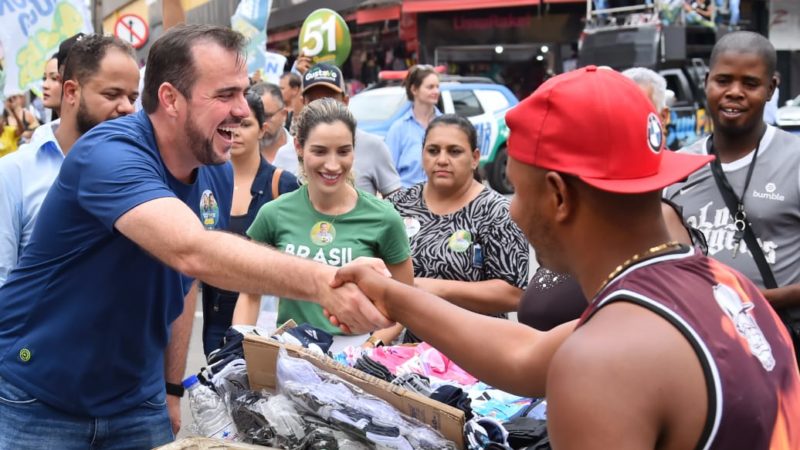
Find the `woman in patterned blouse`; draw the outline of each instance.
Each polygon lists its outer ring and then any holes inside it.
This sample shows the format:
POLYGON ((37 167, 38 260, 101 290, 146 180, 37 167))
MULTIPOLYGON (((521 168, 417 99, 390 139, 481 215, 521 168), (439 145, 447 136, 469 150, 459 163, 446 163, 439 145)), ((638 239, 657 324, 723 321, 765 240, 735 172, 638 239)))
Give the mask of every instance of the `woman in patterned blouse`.
MULTIPOLYGON (((423 141, 422 162, 428 180, 396 193, 389 198, 404 220, 412 251, 415 285, 466 309, 486 314, 500 316, 517 309, 521 295, 527 284, 529 265, 529 248, 526 238, 509 216, 509 200, 477 181, 474 176, 480 157, 475 129, 467 119, 449 114, 435 118, 428 127, 423 141)), ((382 342, 391 342, 402 330, 400 325, 374 333, 382 342)), ((416 341, 409 331, 404 342, 416 341)))

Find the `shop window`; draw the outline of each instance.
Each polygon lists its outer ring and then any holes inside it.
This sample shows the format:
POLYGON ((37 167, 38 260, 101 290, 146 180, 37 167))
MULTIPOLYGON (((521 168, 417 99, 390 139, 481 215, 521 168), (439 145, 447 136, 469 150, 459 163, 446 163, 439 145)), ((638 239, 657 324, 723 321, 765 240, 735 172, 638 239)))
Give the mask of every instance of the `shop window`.
POLYGON ((480 103, 472 90, 451 90, 451 95, 455 113, 460 116, 467 117, 471 117, 483 114, 484 112, 480 103))

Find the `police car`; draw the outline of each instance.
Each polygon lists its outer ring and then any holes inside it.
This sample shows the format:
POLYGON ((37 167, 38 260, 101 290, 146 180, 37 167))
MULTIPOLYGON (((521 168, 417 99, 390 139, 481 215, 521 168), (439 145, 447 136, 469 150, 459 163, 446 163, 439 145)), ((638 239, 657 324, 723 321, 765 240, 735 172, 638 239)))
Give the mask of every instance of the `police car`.
POLYGON ((780 127, 788 131, 796 134, 800 134, 800 95, 795 98, 787 101, 785 106, 778 109, 776 115, 776 124, 780 127))
MULTIPOLYGON (((469 119, 476 128, 481 156, 480 165, 482 171, 492 188, 501 193, 512 193, 513 189, 506 176, 507 151, 506 143, 509 132, 505 122, 505 114, 509 109, 518 104, 518 100, 510 90, 504 86, 492 83, 490 79, 443 76, 440 86, 441 96, 437 107, 444 113, 454 113, 469 119)), ((360 129, 382 136, 386 135, 391 125, 403 115, 411 106, 406 97, 405 89, 401 86, 388 86, 368 89, 352 97, 348 106, 356 118, 360 129)))

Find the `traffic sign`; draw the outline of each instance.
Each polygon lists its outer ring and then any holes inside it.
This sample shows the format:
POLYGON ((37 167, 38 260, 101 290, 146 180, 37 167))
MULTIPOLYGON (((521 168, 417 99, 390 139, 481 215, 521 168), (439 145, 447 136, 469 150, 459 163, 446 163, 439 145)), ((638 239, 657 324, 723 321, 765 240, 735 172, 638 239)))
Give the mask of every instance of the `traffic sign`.
POLYGON ((149 37, 149 27, 146 21, 141 17, 135 14, 124 14, 115 22, 114 31, 115 36, 128 43, 136 49, 141 49, 146 43, 149 37))

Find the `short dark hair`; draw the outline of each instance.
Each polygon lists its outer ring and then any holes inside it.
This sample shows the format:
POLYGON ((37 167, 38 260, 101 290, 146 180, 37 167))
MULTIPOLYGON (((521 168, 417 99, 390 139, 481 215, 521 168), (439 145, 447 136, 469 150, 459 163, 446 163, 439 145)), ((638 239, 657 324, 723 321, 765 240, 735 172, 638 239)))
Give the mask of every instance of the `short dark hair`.
POLYGON ((192 49, 199 43, 213 43, 237 54, 237 64, 244 64, 245 59, 244 52, 245 39, 243 35, 229 28, 209 25, 183 24, 171 28, 153 44, 149 52, 142 96, 143 109, 148 113, 152 113, 158 108, 158 89, 165 82, 170 83, 184 96, 189 100, 191 91, 199 76, 195 63, 192 49))
POLYGON ((266 121, 266 114, 262 100, 260 96, 255 92, 249 89, 245 95, 245 98, 251 111, 252 111, 257 120, 259 127, 261 127, 266 121))
POLYGON ((260 82, 250 87, 250 91, 255 93, 259 96, 263 96, 264 94, 268 94, 276 100, 279 104, 281 108, 285 108, 285 103, 283 99, 280 87, 274 84, 266 82, 260 82))
POLYGON ((70 50, 75 43, 87 36, 83 33, 78 33, 70 37, 60 43, 58 51, 52 56, 57 59, 57 67, 61 72, 65 63, 70 50))
POLYGON ((72 45, 64 62, 62 78, 64 81, 69 80, 74 80, 79 83, 83 83, 90 77, 98 72, 102 60, 110 49, 115 49, 131 57, 135 62, 135 55, 132 47, 128 44, 116 37, 108 35, 93 34, 84 36, 72 45))
POLYGON ((288 82, 290 87, 295 88, 301 88, 302 84, 302 78, 297 73, 293 72, 287 72, 281 75, 280 79, 288 78, 288 82))
POLYGON ((712 71, 720 54, 728 52, 747 53, 752 53, 760 56, 766 67, 768 76, 772 77, 775 73, 777 65, 777 57, 775 49, 771 42, 766 38, 760 34, 748 31, 736 31, 724 35, 716 44, 713 48, 710 58, 709 66, 712 71))
MULTIPOLYGON (((477 133, 473 124, 466 118, 453 114, 444 114, 434 118, 429 124, 425 132, 423 140, 423 149, 426 141, 431 130, 439 126, 449 125, 458 127, 466 136, 470 147, 468 151, 473 152, 478 149, 477 133)), ((476 181, 481 182, 483 181, 480 171, 476 168, 473 172, 473 177, 476 181)))
POLYGON ((477 137, 477 133, 472 123, 466 118, 453 114, 445 114, 436 117, 430 122, 425 132, 423 140, 423 145, 427 140, 429 132, 438 126, 449 125, 458 127, 466 136, 470 146, 470 151, 474 151, 478 148, 477 137))
POLYGON ((413 102, 414 98, 412 91, 412 87, 419 88, 423 82, 425 78, 432 74, 437 74, 433 66, 427 65, 415 65, 409 69, 403 83, 406 91, 407 99, 413 102))

